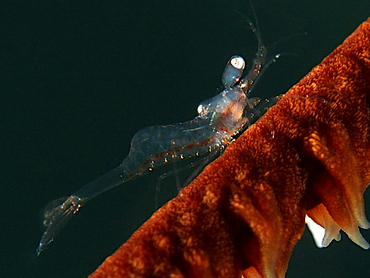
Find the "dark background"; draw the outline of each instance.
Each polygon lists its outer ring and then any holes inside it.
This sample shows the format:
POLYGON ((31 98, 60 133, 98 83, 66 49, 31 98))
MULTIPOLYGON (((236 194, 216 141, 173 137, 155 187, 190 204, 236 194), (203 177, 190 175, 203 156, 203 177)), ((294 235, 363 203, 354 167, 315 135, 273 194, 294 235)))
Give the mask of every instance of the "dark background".
MULTIPOLYGON (((103 260, 117 249, 154 211, 155 188, 159 171, 107 192, 87 204, 71 221, 51 245, 39 258, 35 258, 35 250, 43 231, 40 217, 42 209, 49 201, 72 193, 80 187, 118 165, 128 152, 131 138, 140 129, 146 126, 189 120, 195 116, 198 103, 216 94, 221 86, 221 76, 225 63, 232 54, 242 54, 249 63, 256 50, 256 41, 240 13, 253 18, 249 2, 236 0, 214 1, 163 1, 31 1, 13 1, 0 4, 0 105, 1 151, 0 184, 1 188, 0 277, 85 277, 96 269, 103 260)), ((370 2, 362 0, 343 1, 293 0, 280 1, 254 0, 264 42, 271 48, 270 54, 281 52, 286 54, 263 75, 254 94, 260 96, 274 96, 285 92, 337 46, 370 15, 370 2)), ((306 233, 293 252, 287 277, 370 277, 370 251, 365 251, 355 245, 344 235, 342 241, 322 250, 316 249, 310 234, 306 233)), ((174 194, 174 180, 167 178, 162 185, 162 194, 174 194)), ((367 191, 367 214, 370 218, 370 195, 367 191)), ((367 230, 363 235, 370 241, 370 234, 367 230)))

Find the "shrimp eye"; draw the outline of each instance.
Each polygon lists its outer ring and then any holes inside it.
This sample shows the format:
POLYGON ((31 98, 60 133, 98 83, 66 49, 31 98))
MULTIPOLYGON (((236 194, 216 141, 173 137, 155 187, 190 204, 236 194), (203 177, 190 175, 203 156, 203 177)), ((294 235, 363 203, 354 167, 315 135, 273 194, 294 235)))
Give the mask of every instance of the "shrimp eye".
POLYGON ((240 56, 236 55, 233 55, 229 60, 226 65, 222 78, 222 82, 226 89, 227 89, 235 85, 240 79, 242 75, 243 71, 245 67, 245 63, 244 59, 240 56))

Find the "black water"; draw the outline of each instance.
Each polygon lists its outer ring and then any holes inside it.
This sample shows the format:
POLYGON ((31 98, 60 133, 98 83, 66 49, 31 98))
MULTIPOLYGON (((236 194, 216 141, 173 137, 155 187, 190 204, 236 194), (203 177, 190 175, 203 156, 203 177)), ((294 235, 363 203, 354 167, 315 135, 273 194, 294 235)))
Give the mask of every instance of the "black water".
MULTIPOLYGON (((119 1, 13 1, 0 6, 0 105, 1 151, 0 184, 1 188, 0 277, 85 277, 126 240, 154 211, 154 194, 158 172, 110 191, 90 202, 74 218, 44 253, 35 259, 35 250, 43 231, 40 216, 42 209, 49 201, 70 194, 80 187, 118 165, 128 152, 130 140, 137 130, 149 125, 183 121, 195 117, 197 104, 215 94, 220 87, 223 68, 231 54, 242 54, 249 63, 256 49, 256 41, 235 9, 252 18, 249 4, 244 1, 179 1, 119 1)), ((265 73, 254 94, 261 96, 271 96, 283 93, 317 64, 363 21, 370 15, 370 2, 362 0, 345 1, 291 0, 284 1, 256 0, 255 4, 264 40, 274 51, 287 53, 265 73)), ((306 233, 297 246, 293 255, 287 277, 366 277, 370 275, 370 251, 363 251, 345 238, 324 250, 318 250, 306 233)), ((167 189, 173 193, 174 183, 172 179, 162 186, 164 194, 167 189)), ((370 232, 364 232, 366 238, 370 241, 370 232)), ((369 207, 370 197, 368 192, 367 201, 369 207)))

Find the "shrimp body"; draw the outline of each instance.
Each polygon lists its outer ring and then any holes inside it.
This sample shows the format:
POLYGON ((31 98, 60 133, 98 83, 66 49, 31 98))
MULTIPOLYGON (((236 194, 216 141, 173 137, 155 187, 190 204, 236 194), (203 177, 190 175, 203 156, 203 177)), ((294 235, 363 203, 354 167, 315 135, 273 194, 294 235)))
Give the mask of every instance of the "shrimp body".
POLYGON ((243 131, 252 121, 261 116, 274 101, 267 100, 262 103, 260 99, 247 97, 260 74, 263 67, 266 63, 266 51, 261 38, 258 24, 254 25, 249 21, 250 27, 257 37, 258 47, 255 58, 249 71, 243 79, 242 75, 245 64, 243 57, 237 56, 231 57, 227 64, 222 78, 225 89, 214 97, 202 102, 198 107, 198 115, 190 121, 168 125, 160 125, 144 128, 134 135, 129 153, 119 166, 102 176, 84 186, 76 191, 57 205, 52 201, 44 215, 44 224, 46 228, 36 251, 38 255, 43 251, 70 219, 86 202, 106 191, 130 180, 143 175, 162 165, 197 156, 220 153, 234 140, 233 136, 243 131))

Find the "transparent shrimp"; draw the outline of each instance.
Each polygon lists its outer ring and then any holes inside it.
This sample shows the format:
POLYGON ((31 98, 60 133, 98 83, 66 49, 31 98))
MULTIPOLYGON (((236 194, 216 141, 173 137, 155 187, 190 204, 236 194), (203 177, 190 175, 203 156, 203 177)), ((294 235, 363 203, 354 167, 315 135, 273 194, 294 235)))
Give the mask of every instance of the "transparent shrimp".
POLYGON ((226 66, 222 79, 225 89, 220 93, 212 98, 202 102, 198 107, 198 115, 192 120, 185 122, 162 126, 160 125, 144 128, 134 135, 129 153, 119 166, 81 188, 68 197, 57 204, 53 202, 49 204, 44 216, 44 224, 47 228, 40 241, 36 251, 38 255, 52 242, 57 234, 70 219, 85 203, 100 194, 110 189, 149 172, 162 165, 186 159, 192 157, 222 152, 224 148, 232 142, 234 137, 246 127, 254 117, 259 117, 270 104, 266 102, 260 109, 261 99, 247 97, 266 63, 266 51, 261 38, 257 20, 255 28, 252 22, 248 22, 258 41, 258 49, 251 68, 247 75, 241 79, 245 63, 243 58, 239 56, 232 56, 226 66))

